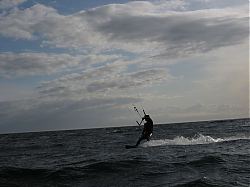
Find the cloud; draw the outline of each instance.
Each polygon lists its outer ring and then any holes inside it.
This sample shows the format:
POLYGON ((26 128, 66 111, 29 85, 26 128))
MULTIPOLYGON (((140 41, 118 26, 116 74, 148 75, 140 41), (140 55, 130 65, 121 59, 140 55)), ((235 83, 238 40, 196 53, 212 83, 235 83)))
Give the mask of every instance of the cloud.
POLYGON ((231 7, 237 7, 243 5, 248 5, 248 1, 246 0, 237 0, 239 1, 231 0, 219 0, 221 1, 213 0, 191 0, 187 1, 182 1, 186 3, 183 5, 184 9, 192 10, 205 9, 221 9, 231 7))
POLYGON ((128 90, 132 88, 136 88, 145 87, 164 81, 171 79, 171 77, 166 70, 162 69, 154 69, 144 70, 138 71, 131 73, 126 72, 126 67, 120 66, 112 65, 105 66, 86 71, 85 71, 64 76, 58 79, 41 83, 41 84, 38 88, 39 93, 43 97, 49 97, 78 99, 85 98, 104 97, 103 93, 109 93, 109 96, 105 97, 116 97, 116 91, 124 90, 128 90), (120 69, 118 71, 118 66, 120 69))
POLYGON ((193 11, 172 11, 168 5, 173 1, 158 1, 158 3, 143 2, 132 2, 125 4, 117 4, 107 5, 65 16, 58 13, 55 9, 39 4, 24 10, 15 10, 6 15, 2 16, 0 22, 0 32, 3 36, 29 40, 39 38, 43 38, 43 45, 48 45, 52 47, 69 48, 93 51, 98 51, 116 49, 121 49, 135 53, 151 53, 155 55, 160 54, 168 55, 175 57, 209 51, 221 47, 236 44, 243 41, 248 35, 248 14, 237 7, 225 9, 204 9, 193 11))
POLYGON ((120 76, 113 80, 94 81, 87 86, 87 91, 90 92, 103 91, 115 89, 126 89, 130 88, 143 86, 147 86, 150 84, 157 83, 155 82, 166 80, 167 74, 167 72, 163 70, 157 69, 151 69, 149 70, 141 71, 120 76))
POLYGON ((24 39, 31 40, 36 38, 35 33, 37 33, 42 34, 35 28, 33 28, 37 25, 41 25, 41 24, 44 20, 48 20, 53 18, 54 16, 58 15, 56 10, 52 8, 41 5, 35 5, 30 8, 27 8, 23 10, 16 9, 12 9, 11 11, 5 14, 1 15, 0 24, 0 34, 4 36, 13 38, 18 39, 24 39))
MULTIPOLYGON (((123 6, 117 5, 102 7, 92 10, 94 15, 98 16, 99 23, 92 24, 96 31, 105 35, 107 39, 114 47, 126 49, 131 51, 158 54, 163 54, 168 57, 178 57, 190 54, 205 52, 225 46, 237 44, 247 38, 248 34, 248 29, 247 25, 248 21, 248 13, 245 9, 241 12, 238 8, 222 9, 202 9, 195 11, 170 11, 167 9, 159 9, 162 2, 156 5, 152 4, 149 10, 145 11, 136 6, 132 8, 132 4, 128 4, 123 6)), ((86 13, 82 13, 83 17, 86 13)))
POLYGON ((26 1, 28 0, 1 0, 0 3, 0 11, 2 9, 6 9, 14 7, 25 2, 26 1))
POLYGON ((75 73, 67 74, 56 79, 42 82, 38 87, 38 91, 43 95, 52 96, 58 96, 58 97, 63 95, 69 97, 73 97, 74 94, 81 95, 81 99, 83 95, 85 97, 87 96, 82 94, 84 93, 83 92, 87 93, 86 86, 87 85, 94 81, 101 80, 107 80, 111 81, 115 79, 121 72, 125 72, 127 68, 123 63, 122 65, 115 63, 111 63, 113 64, 107 64, 100 67, 89 68, 85 70, 75 73))
POLYGON ((32 53, 14 53, 8 52, 10 53, 0 53, 0 73, 2 77, 15 77, 20 76, 41 75, 50 74, 65 71, 69 71, 76 67, 79 69, 85 68, 92 64, 96 64, 108 61, 112 61, 117 59, 120 57, 117 55, 98 55, 94 54, 86 55, 72 55, 66 54, 32 53))

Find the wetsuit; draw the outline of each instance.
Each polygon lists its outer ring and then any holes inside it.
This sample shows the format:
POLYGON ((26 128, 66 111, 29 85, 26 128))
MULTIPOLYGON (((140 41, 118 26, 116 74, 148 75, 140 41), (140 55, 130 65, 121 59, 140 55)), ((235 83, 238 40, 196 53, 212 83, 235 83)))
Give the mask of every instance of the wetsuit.
POLYGON ((147 120, 146 121, 145 125, 144 123, 144 128, 141 136, 138 141, 137 140, 136 146, 138 146, 142 140, 146 139, 148 142, 150 139, 151 134, 152 136, 153 128, 153 122, 151 118, 149 117, 143 119, 147 120))

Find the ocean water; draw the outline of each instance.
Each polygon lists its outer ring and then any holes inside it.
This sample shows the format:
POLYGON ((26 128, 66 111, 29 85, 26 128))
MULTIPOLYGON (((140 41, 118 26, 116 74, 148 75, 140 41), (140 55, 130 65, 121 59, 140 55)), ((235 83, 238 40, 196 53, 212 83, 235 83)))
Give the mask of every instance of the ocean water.
POLYGON ((250 124, 249 119, 241 119, 237 120, 231 120, 175 124, 157 125, 154 126, 154 133, 151 141, 142 143, 138 148, 130 149, 125 149, 125 145, 130 145, 135 144, 142 130, 135 126, 127 127, 46 132, 34 133, 8 134, 0 135, 0 186, 71 186, 94 187, 111 187, 115 186, 120 187, 138 187, 185 186, 210 187, 214 186, 231 187, 239 186, 246 187, 250 187, 250 124))

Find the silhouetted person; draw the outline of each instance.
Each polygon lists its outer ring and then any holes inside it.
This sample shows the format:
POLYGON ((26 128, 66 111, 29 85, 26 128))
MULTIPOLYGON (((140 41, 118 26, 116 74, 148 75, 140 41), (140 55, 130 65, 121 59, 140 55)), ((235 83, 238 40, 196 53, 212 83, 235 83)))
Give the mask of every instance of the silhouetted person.
POLYGON ((151 136, 152 136, 153 130, 153 122, 149 115, 145 115, 142 119, 141 123, 140 124, 144 121, 143 120, 147 121, 144 123, 144 129, 143 129, 141 137, 139 138, 136 144, 136 146, 138 146, 142 140, 147 139, 145 140, 149 141, 151 136))

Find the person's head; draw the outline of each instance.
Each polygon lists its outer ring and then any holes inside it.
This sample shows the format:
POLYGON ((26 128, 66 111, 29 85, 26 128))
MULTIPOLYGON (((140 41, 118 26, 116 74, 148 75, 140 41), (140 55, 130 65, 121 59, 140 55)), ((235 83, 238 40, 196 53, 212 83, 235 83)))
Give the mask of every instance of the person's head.
POLYGON ((146 121, 151 118, 150 117, 150 116, 146 114, 144 117, 144 118, 146 121))

